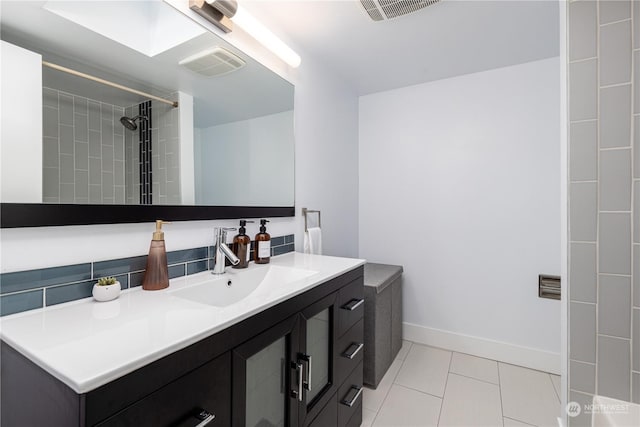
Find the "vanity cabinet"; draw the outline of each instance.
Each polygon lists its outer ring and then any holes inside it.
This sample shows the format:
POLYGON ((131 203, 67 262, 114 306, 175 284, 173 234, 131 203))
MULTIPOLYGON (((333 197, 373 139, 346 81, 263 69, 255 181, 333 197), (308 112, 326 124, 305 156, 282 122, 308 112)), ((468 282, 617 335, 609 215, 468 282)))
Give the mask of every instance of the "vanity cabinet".
POLYGON ((264 425, 329 427, 361 424, 362 417, 363 267, 358 267, 280 303, 195 343, 86 393, 79 394, 32 362, 2 341, 1 387, 3 391, 0 422, 3 427, 39 425, 66 426, 220 426, 247 426, 264 425))

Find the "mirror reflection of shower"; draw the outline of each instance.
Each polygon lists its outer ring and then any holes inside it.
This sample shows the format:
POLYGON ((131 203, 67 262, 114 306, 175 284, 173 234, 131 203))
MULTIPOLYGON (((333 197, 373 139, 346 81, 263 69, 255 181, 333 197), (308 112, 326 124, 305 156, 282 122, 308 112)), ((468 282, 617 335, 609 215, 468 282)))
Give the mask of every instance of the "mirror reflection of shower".
POLYGON ((133 131, 137 130, 137 126, 136 121, 139 120, 147 120, 147 117, 143 115, 138 115, 137 117, 131 118, 124 116, 120 118, 120 120, 121 124, 129 130, 133 131))

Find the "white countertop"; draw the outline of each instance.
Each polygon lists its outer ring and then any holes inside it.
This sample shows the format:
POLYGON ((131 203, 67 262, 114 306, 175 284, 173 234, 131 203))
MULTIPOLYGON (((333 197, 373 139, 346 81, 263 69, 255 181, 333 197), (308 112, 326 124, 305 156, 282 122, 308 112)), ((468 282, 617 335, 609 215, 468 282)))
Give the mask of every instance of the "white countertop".
MULTIPOLYGON (((193 286, 212 277, 209 271, 171 280, 169 288, 158 291, 144 291, 139 287, 123 291, 118 299, 108 302, 97 302, 89 298, 8 316, 0 318, 0 338, 35 363, 78 393, 86 393, 174 352, 214 334, 255 314, 364 264, 364 260, 292 253, 271 258, 271 264, 315 271, 313 275, 284 286, 272 287, 226 307, 216 307, 173 296, 172 291, 193 286)), ((264 267, 251 263, 248 270, 264 267)), ((229 269, 227 275, 239 274, 229 269)))

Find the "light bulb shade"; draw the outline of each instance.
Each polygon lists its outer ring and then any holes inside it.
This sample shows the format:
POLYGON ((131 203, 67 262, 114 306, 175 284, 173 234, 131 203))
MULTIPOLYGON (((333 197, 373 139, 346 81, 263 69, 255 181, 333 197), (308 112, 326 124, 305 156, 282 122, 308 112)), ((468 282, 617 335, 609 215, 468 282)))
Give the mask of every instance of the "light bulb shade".
POLYGON ((300 56, 250 14, 243 8, 239 7, 236 0, 189 0, 189 8, 203 17, 226 33, 232 32, 233 24, 236 24, 252 37, 274 53, 290 66, 295 68, 299 66, 301 62, 300 56), (230 20, 233 16, 233 22, 230 20))
POLYGON ((236 12, 233 18, 233 22, 240 27, 255 39, 261 43, 292 67, 297 68, 301 62, 300 56, 250 14, 243 8, 239 7, 236 12))

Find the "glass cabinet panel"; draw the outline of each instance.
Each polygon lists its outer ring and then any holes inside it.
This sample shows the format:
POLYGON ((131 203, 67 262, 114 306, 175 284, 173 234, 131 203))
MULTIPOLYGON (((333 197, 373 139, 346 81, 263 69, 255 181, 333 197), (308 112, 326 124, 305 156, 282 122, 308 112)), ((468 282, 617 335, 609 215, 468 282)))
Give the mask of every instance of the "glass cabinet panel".
POLYGON ((286 336, 277 340, 246 360, 246 426, 270 427, 275 426, 285 426, 286 422, 286 365, 287 355, 286 336))
POLYGON ((310 369, 310 377, 308 374, 306 379, 310 379, 310 387, 307 383, 306 404, 311 403, 316 396, 320 393, 329 382, 331 352, 330 339, 331 341, 330 320, 330 309, 326 308, 314 316, 307 320, 306 329, 306 355, 311 356, 307 369, 310 369))

